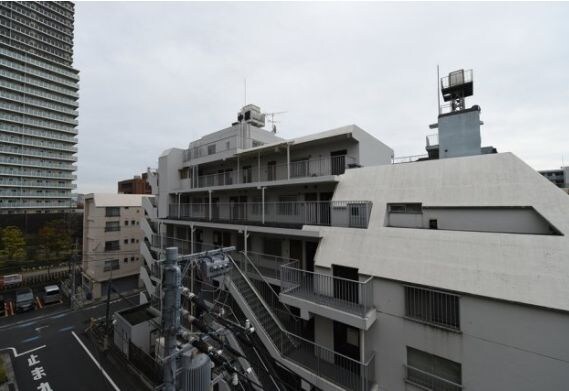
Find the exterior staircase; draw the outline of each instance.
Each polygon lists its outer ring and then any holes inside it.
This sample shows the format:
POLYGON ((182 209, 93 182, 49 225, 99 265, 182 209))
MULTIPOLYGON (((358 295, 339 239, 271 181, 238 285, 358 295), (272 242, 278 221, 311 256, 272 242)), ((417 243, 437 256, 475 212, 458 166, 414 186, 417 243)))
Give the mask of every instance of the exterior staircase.
MULTIPOLYGON (((234 266, 232 270, 225 278, 225 285, 243 312, 254 326, 259 337, 272 357, 281 364, 307 381, 318 388, 327 391, 348 390, 369 391, 374 384, 373 380, 374 355, 364 364, 305 339, 286 330, 282 322, 255 287, 250 278, 263 280, 268 284, 250 259, 243 253, 232 253, 231 258, 234 266)), ((278 302, 284 309, 289 310, 283 304, 278 302)))

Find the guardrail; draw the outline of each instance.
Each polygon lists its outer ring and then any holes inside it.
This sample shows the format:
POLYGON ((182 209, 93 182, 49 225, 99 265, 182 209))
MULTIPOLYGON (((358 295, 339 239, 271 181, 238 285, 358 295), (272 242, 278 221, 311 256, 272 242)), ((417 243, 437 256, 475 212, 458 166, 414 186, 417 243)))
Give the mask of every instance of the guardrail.
POLYGON ((173 204, 169 204, 169 218, 173 219, 194 220, 204 220, 242 224, 246 223, 277 226, 320 225, 342 227, 367 228, 372 206, 372 201, 293 201, 289 202, 246 202, 173 204))
POLYGON ((309 271, 300 269, 297 261, 281 266, 281 294, 285 294, 312 301, 319 304, 337 308, 344 311, 364 316, 374 307, 373 298, 373 278, 370 277, 364 281, 357 281, 309 271))

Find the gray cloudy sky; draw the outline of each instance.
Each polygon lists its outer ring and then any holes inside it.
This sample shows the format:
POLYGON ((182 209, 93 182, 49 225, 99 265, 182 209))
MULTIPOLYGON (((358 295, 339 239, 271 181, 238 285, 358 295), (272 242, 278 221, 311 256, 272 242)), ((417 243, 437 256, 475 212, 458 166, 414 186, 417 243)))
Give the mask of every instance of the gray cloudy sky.
POLYGON ((243 102, 243 77, 247 78, 247 100, 267 111, 289 111, 280 117, 280 136, 289 138, 355 123, 393 148, 397 156, 424 154, 425 135, 432 133, 427 125, 436 121, 436 64, 441 64, 441 73, 464 67, 474 69, 475 95, 468 103, 482 106, 482 144, 496 146, 500 152, 511 151, 537 169, 560 167, 562 153, 569 160, 569 4, 522 3, 518 4, 378 3, 140 3, 78 2, 76 8, 75 66, 81 71, 79 133, 79 192, 116 191, 116 182, 156 166, 159 154, 168 147, 185 147, 193 139, 231 124, 243 102))

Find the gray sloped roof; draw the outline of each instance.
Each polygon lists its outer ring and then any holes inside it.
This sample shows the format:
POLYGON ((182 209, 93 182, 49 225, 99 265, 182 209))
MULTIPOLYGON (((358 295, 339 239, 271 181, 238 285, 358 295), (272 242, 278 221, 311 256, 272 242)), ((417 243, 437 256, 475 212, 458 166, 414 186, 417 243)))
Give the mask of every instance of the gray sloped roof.
POLYGON ((371 167, 349 170, 341 178, 334 196, 335 200, 372 200, 373 206, 368 229, 321 227, 323 236, 315 258, 316 265, 328 267, 335 264, 357 267, 361 273, 499 299, 569 311, 569 197, 513 154, 498 154, 371 167), (395 228, 385 226, 386 204, 393 202, 420 202, 428 206, 532 206, 546 219, 562 232, 563 236, 511 234, 395 228))

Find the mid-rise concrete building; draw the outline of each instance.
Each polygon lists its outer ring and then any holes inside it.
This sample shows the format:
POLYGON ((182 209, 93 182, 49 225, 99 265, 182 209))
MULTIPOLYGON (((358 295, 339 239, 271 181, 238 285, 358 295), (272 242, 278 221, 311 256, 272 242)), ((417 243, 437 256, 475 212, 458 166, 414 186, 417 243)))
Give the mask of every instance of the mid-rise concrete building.
POLYGON ((87 297, 98 298, 106 294, 110 279, 115 290, 135 289, 138 285, 138 276, 140 268, 140 242, 144 236, 140 226, 140 220, 143 215, 142 204, 143 195, 135 195, 102 194, 98 193, 85 195, 84 203, 83 259, 82 263, 83 287, 87 297))
POLYGON ((139 176, 135 176, 131 179, 119 181, 117 185, 119 194, 151 194, 151 188, 148 182, 148 173, 144 173, 139 176))
POLYGON ((157 172, 149 177, 156 199, 143 199, 144 217, 140 222, 145 233, 140 276, 146 290, 140 300, 160 310, 162 292, 161 261, 166 247, 177 246, 181 255, 232 245, 232 270, 216 282, 206 298, 215 306, 227 305, 252 323, 267 355, 298 380, 298 388, 329 390, 562 390, 569 381, 569 283, 569 198, 512 153, 491 153, 480 146, 478 107, 466 109, 463 95, 454 100, 452 111, 439 115, 439 131, 451 133, 453 129, 466 135, 467 146, 461 145, 458 138, 442 136, 437 158, 403 164, 391 164, 394 151, 355 124, 286 141, 263 129, 262 115, 256 106, 244 107, 234 125, 191 142, 188 149, 170 148, 159 157, 157 172))
POLYGON ((79 76, 77 70, 73 68, 74 7, 72 2, 31 1, 1 1, 0 6, 0 213, 44 213, 64 211, 74 207, 71 193, 75 186, 77 130, 79 76))
POLYGON ((569 166, 565 166, 560 168, 560 169, 546 170, 539 171, 539 173, 561 189, 569 193, 569 166))

